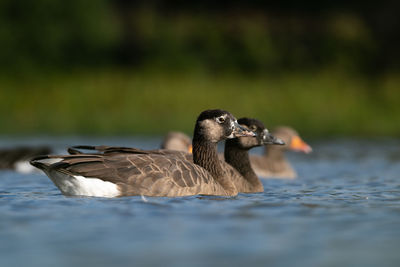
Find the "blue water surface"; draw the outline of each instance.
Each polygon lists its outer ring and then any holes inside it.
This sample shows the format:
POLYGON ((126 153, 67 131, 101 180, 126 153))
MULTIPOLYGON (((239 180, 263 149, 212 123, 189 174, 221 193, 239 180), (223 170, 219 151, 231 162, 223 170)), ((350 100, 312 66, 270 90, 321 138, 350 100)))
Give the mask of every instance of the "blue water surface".
MULTIPOLYGON (((292 153, 288 155, 299 176, 296 180, 263 179, 265 193, 241 194, 233 198, 197 196, 176 198, 126 197, 118 198, 64 197, 43 173, 21 174, 11 171, 0 171, 0 266, 246 266, 400 266, 400 140, 361 140, 339 139, 310 142, 315 151, 309 155, 292 153)), ((61 138, 2 139, 0 147, 22 144, 35 145, 47 143, 59 151, 72 144, 95 144, 124 145, 145 148, 156 148, 160 142, 160 138, 110 138, 61 138)))

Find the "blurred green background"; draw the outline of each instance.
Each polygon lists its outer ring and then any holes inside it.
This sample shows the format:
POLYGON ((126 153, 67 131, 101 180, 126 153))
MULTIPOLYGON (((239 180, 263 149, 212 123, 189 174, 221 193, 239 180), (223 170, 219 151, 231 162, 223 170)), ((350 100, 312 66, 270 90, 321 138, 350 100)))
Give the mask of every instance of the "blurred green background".
POLYGON ((276 125, 292 125, 303 135, 315 137, 338 136, 389 136, 400 137, 400 38, 399 1, 310 1, 179 1, 73 0, 67 1, 45 0, 0 0, 0 135, 65 134, 113 135, 162 134, 169 130, 180 130, 191 134, 196 116, 204 109, 221 108, 229 110, 237 117, 247 116, 259 118, 269 127, 276 125))

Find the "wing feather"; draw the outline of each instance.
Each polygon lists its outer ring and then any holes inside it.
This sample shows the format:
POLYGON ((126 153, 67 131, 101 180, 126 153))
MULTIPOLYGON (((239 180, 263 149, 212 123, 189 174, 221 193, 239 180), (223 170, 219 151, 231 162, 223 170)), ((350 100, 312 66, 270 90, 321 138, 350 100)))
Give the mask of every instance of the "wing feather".
POLYGON ((175 196, 202 194, 215 194, 224 195, 225 191, 213 178, 207 171, 187 159, 192 157, 181 153, 171 153, 167 151, 159 151, 155 155, 149 152, 143 153, 136 153, 136 149, 129 152, 116 153, 118 152, 105 152, 97 154, 75 154, 63 156, 51 156, 54 158, 62 158, 61 161, 50 166, 50 167, 59 171, 73 175, 78 175, 90 178, 95 178, 114 183, 118 185, 123 195, 175 196))

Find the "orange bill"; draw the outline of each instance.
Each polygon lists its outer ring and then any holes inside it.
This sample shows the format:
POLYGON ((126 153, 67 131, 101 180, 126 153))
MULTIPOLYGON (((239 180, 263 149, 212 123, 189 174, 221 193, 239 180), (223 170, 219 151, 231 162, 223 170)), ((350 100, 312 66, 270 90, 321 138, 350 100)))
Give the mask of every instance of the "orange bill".
POLYGON ((188 153, 192 154, 193 147, 191 146, 193 145, 189 145, 188 149, 188 153))
POLYGON ((298 136, 294 136, 292 139, 290 144, 289 147, 291 150, 305 152, 303 153, 308 153, 312 152, 312 148, 306 143, 298 136))

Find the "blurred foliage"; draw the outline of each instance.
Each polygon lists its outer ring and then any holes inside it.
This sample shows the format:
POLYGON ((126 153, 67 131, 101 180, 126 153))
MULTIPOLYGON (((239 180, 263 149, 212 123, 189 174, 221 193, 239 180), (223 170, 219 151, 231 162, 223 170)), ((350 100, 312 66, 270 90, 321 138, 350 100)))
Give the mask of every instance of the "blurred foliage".
POLYGON ((173 129, 191 132, 195 118, 201 110, 208 108, 224 108, 231 111, 237 116, 250 116, 262 119, 268 125, 291 124, 307 135, 321 136, 332 135, 400 135, 400 126, 395 122, 400 115, 400 111, 396 100, 400 99, 399 86, 400 41, 398 32, 400 25, 398 18, 399 1, 385 0, 376 3, 338 0, 333 2, 319 1, 183 1, 73 0, 67 1, 45 0, 0 0, 0 122, 2 134, 66 133, 109 134, 136 134, 161 133, 173 129))
POLYGON ((110 54, 113 46, 118 42, 118 34, 106 1, 84 1, 74 0, 68 1, 34 0, 15 1, 11 0, 0 0, 0 58, 1 66, 7 71, 17 72, 26 71, 33 71, 37 68, 49 69, 73 66, 91 65, 111 62, 110 54))
POLYGON ((400 113, 400 105, 398 105, 400 76, 388 74, 382 76, 373 84, 359 77, 331 71, 315 73, 296 73, 250 77, 232 74, 222 75, 202 74, 198 72, 190 74, 180 74, 143 72, 139 73, 120 70, 110 70, 97 73, 91 72, 63 74, 50 74, 43 76, 33 76, 28 79, 12 80, 3 78, 0 83, 8 89, 1 94, 0 117, 3 134, 22 133, 74 134, 79 133, 108 135, 161 134, 171 130, 179 130, 191 133, 193 129, 195 118, 202 110, 212 108, 222 108, 230 111, 239 118, 243 116, 260 118, 268 127, 279 125, 291 125, 307 136, 326 136, 349 135, 360 136, 389 135, 400 136, 400 124, 396 123, 400 113))
POLYGON ((11 0, 0 0, 0 61, 3 69, 17 71, 41 68, 66 68, 88 66, 111 65, 168 69, 200 69, 212 71, 239 71, 245 73, 256 73, 302 69, 316 69, 335 66, 351 71, 375 73, 399 67, 400 57, 399 49, 400 43, 398 36, 400 24, 396 10, 400 8, 399 1, 385 0, 376 3, 347 1, 339 0, 329 4, 322 1, 278 1, 168 1, 88 0, 84 1, 30 0, 17 1, 11 0))

